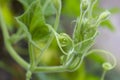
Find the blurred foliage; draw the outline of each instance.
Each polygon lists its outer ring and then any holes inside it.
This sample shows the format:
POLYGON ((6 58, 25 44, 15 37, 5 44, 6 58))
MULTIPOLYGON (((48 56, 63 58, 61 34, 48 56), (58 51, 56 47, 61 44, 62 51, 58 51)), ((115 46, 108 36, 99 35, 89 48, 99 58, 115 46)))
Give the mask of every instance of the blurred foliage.
POLYGON ((13 24, 13 17, 12 13, 10 9, 10 0, 0 0, 0 11, 3 15, 4 18, 6 22, 9 27, 13 24))
MULTIPOLYGON (((82 65, 78 70, 74 72, 70 72, 54 73, 35 73, 34 76, 35 80, 100 80, 101 74, 102 72, 101 63, 105 61, 103 57, 100 55, 93 54, 86 58, 86 59, 82 65)), ((7 55, 4 55, 6 52, 2 51, 5 49, 3 48, 1 48, 1 46, 4 47, 3 45, 0 45, 0 55, 1 53, 0 58, 0 69, 4 69, 3 70, 8 72, 13 78, 10 80, 24 80, 25 78, 24 74, 25 74, 23 69, 19 66, 13 61, 9 61, 10 57, 6 57, 4 58, 8 58, 6 60, 2 58, 3 55, 5 56, 7 55)), ((76 18, 80 13, 79 7, 80 3, 80 0, 62 0, 63 7, 62 8, 62 15, 69 17, 76 18)), ((15 13, 12 12, 12 9, 17 9, 15 8, 14 4, 12 5, 12 2, 15 0, 0 0, 0 12, 4 15, 6 23, 9 25, 13 24, 14 21, 13 16, 15 13), (11 5, 14 6, 13 8, 9 5, 11 5)), ((52 47, 48 50, 49 52, 49 56, 47 53, 47 56, 43 57, 42 62, 43 60, 42 64, 44 64, 44 62, 51 65, 60 64, 58 56, 61 54, 56 54, 61 50, 59 50, 57 45, 55 45, 56 43, 56 41, 54 41, 51 46, 52 47), (53 54, 50 54, 51 53, 53 54)), ((53 17, 48 17, 52 14, 55 14, 55 10, 53 6, 51 5, 49 5, 49 7, 47 9, 45 14, 43 14, 47 17, 45 19, 50 23, 51 20, 54 20, 53 17)), ((100 13, 100 12, 104 10, 105 9, 100 8, 99 3, 97 3, 94 7, 93 12, 94 10, 93 16, 96 18, 100 13)), ((114 30, 114 27, 110 20, 106 20, 106 21, 102 23, 102 26, 109 28, 110 30, 114 30)), ((30 2, 28 3, 23 5, 24 9, 27 9, 30 4, 33 0, 19 0, 22 4, 25 1, 30 2)), ((38 11, 42 10, 40 8, 34 9, 34 6, 31 7, 33 7, 32 10, 31 15, 42 15, 40 14, 36 14, 32 12, 38 11)), ((37 21, 37 17, 35 16, 31 19, 29 20, 33 21, 36 20, 36 24, 30 24, 32 25, 42 25, 38 22, 37 21)), ((110 10, 112 13, 115 13, 119 11, 119 9, 115 8, 114 8, 110 10)), ((26 59, 27 59, 26 55, 27 53, 26 51, 26 54, 19 54, 22 56, 26 59)), ((3 41, 0 34, 0 43, 3 43, 3 41)), ((20 53, 21 49, 19 47, 15 46, 20 53)), ((35 36, 34 32, 36 29, 33 29, 35 30, 30 32, 35 36)), ((27 12, 25 14, 21 16, 21 20, 23 19, 22 16, 26 16, 27 12)), ((115 79, 110 79, 113 80, 119 80, 119 77, 115 79)), ((45 23, 43 19, 43 26, 45 26, 44 23, 45 23)), ((45 31, 48 31, 46 28, 45 29, 45 31)), ((41 35, 37 36, 40 37, 41 37, 41 35)), ((24 47, 24 45, 20 46, 23 47, 24 47)), ((16 3, 20 3, 18 2, 16 1, 16 3)), ((0 79, 1 80, 3 79, 0 78, 0 79)), ((62 25, 62 20, 61 23, 62 25)), ((91 0, 93 1, 95 0, 91 0)), ((41 21, 40 19, 39 21, 41 21)), ((28 25, 30 25, 29 23, 28 25)), ((43 34, 42 36, 44 36, 43 34)), ((110 80, 109 78, 108 80, 110 80)), ((15 24, 14 25, 15 27, 15 24)), ((23 50, 24 52, 24 49, 23 50)), ((1 77, 1 74, 0 76, 1 77)))
MULTIPOLYGON (((68 0, 63 0, 63 6, 62 13, 67 16, 75 18, 78 16, 79 16, 80 12, 79 8, 81 7, 79 6, 80 0, 76 0, 72 1, 68 0)), ((100 7, 99 3, 101 2, 98 0, 97 4, 95 4, 95 6, 93 8, 93 15, 92 15, 95 19, 100 13, 101 12, 105 10, 105 9, 101 7, 100 7)), ((101 23, 103 27, 106 27, 112 31, 116 30, 115 29, 114 25, 112 24, 110 20, 107 20, 101 23)), ((120 9, 118 8, 110 8, 109 11, 113 14, 120 12, 120 9)), ((94 1, 96 0, 91 0, 94 1)))
POLYGON ((74 17, 79 16, 80 12, 79 8, 80 10, 80 0, 72 0, 74 1, 66 0, 62 0, 63 2, 63 6, 62 13, 68 16, 72 17, 73 16, 74 17))

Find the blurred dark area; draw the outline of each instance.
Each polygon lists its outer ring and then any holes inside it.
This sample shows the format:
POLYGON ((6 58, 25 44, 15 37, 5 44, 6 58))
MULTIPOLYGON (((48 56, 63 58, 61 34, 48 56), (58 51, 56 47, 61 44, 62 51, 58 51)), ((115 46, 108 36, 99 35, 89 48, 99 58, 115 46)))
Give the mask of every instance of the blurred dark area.
POLYGON ((2 37, 2 32, 0 29, 0 80, 25 80, 25 70, 13 60, 5 48, 4 44, 3 35, 2 37))

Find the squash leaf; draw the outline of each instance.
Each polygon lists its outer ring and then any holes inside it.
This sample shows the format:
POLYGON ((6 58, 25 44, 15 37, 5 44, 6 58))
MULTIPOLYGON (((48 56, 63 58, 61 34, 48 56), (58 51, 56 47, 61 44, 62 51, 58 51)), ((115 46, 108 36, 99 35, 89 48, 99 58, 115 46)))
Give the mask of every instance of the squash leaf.
POLYGON ((36 40, 38 40, 46 36, 47 34, 48 36, 49 31, 48 26, 47 28, 46 23, 44 17, 42 13, 42 9, 40 1, 35 1, 31 3, 30 7, 26 10, 24 14, 18 17, 19 20, 26 25, 28 29, 31 34, 33 39, 36 40))

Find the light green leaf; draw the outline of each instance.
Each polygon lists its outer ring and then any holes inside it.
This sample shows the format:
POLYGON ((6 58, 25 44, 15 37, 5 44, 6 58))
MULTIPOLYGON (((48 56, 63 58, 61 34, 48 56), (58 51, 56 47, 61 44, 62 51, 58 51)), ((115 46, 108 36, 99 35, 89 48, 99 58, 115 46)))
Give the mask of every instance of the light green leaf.
POLYGON ((116 7, 112 8, 109 10, 112 14, 119 13, 120 13, 120 8, 116 7))
POLYGON ((105 21, 101 23, 102 28, 103 27, 106 27, 112 31, 115 31, 115 27, 114 26, 110 20, 105 20, 105 21))

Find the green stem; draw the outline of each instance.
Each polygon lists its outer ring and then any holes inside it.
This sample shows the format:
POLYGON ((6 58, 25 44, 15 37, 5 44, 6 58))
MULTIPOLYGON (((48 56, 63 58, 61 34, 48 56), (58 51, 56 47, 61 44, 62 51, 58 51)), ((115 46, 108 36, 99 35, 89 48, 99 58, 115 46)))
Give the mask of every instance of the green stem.
POLYGON ((88 15, 90 19, 93 17, 92 13, 93 15, 93 11, 94 7, 98 0, 96 0, 92 3, 90 3, 91 5, 89 9, 89 11, 88 15))
POLYGON ((35 56, 33 52, 35 52, 33 50, 33 46, 29 41, 29 48, 30 60, 30 69, 31 71, 35 69, 34 68, 36 65, 35 60, 35 56))
POLYGON ((107 71, 103 71, 101 78, 101 80, 104 80, 106 72, 107 71))
POLYGON ((32 72, 28 70, 26 74, 26 80, 30 80, 32 75, 32 72))
POLYGON ((66 67, 62 66, 58 66, 48 67, 44 66, 46 67, 36 67, 34 71, 35 72, 62 72, 67 71, 66 67))
POLYGON ((26 35, 24 34, 20 35, 16 34, 13 34, 10 38, 10 42, 12 43, 16 43, 22 39, 26 37, 26 35))
POLYGON ((12 46, 9 40, 10 38, 7 28, 6 24, 2 16, 2 13, 0 13, 1 18, 0 16, 0 18, 2 31, 3 33, 4 41, 6 48, 10 54, 13 59, 23 67, 26 69, 28 69, 29 65, 28 63, 19 56, 12 46))
POLYGON ((74 68, 73 71, 76 71, 81 65, 85 57, 85 52, 80 59, 80 57, 79 56, 79 60, 77 64, 74 68))
POLYGON ((56 18, 54 26, 54 28, 56 31, 59 25, 60 17, 60 12, 57 12, 56 14, 56 18))
POLYGON ((56 20, 55 21, 54 28, 56 31, 59 25, 61 12, 61 8, 62 4, 60 4, 59 9, 60 10, 56 10, 56 20))

